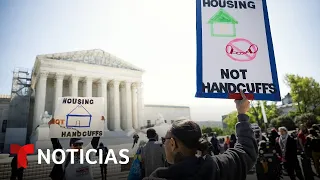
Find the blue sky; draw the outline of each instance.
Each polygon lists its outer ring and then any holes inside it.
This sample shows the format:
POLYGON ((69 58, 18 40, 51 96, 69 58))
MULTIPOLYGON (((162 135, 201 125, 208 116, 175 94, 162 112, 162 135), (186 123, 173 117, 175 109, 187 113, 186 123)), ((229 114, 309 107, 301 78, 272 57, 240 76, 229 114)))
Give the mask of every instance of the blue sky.
MULTIPOLYGON (((34 0, 30 1, 22 0, 1 0, 0 5, 0 94, 10 94, 12 78, 12 70, 16 67, 32 68, 36 55, 42 54, 92 49, 102 49, 146 70, 143 80, 145 85, 145 104, 187 105, 191 107, 192 119, 197 120, 221 120, 221 116, 235 109, 232 100, 214 99, 200 99, 194 98, 196 87, 195 73, 196 63, 195 0, 108 0, 104 1, 74 0, 34 0)), ((311 76, 320 82, 320 60, 318 54, 320 50, 320 37, 319 33, 320 23, 320 0, 309 0, 305 2, 294 0, 268 0, 269 17, 270 21, 280 85, 281 95, 284 96, 289 90, 283 82, 283 76, 287 73, 292 73, 304 76, 311 76)))

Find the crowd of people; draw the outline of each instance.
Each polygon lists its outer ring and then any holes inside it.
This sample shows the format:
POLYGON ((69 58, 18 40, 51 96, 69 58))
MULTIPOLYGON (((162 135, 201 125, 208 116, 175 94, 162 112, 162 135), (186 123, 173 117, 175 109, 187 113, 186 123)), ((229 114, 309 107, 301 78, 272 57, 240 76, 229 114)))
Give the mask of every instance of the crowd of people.
MULTIPOLYGON (((237 141, 236 135, 234 134, 229 135, 231 136, 227 136, 224 138, 218 138, 216 133, 214 132, 209 134, 209 137, 211 137, 210 143, 210 149, 209 151, 214 155, 216 155, 224 153, 227 149, 232 148, 234 148, 235 144, 237 141)), ((207 139, 209 139, 207 135, 205 133, 204 138, 206 138, 208 142, 209 140, 207 139)))
MULTIPOLYGON (((162 138, 162 144, 153 138, 156 134, 155 130, 149 128, 148 133, 149 142, 145 145, 140 145, 138 150, 142 157, 138 163, 140 171, 131 171, 128 180, 149 180, 152 176, 152 179, 192 179, 196 180, 205 179, 245 179, 246 173, 250 170, 254 169, 258 180, 266 180, 270 179, 279 180, 285 175, 288 175, 291 180, 299 179, 300 180, 312 180, 316 176, 320 177, 319 163, 320 157, 320 130, 318 125, 314 125, 308 129, 303 125, 295 132, 291 133, 284 127, 275 128, 265 135, 259 134, 262 137, 257 138, 252 129, 246 129, 249 136, 254 138, 243 137, 242 130, 238 126, 242 123, 237 124, 236 133, 226 137, 220 138, 214 133, 208 135, 202 134, 199 126, 195 123, 191 121, 174 123, 166 136, 162 138), (239 167, 240 164, 247 168, 239 167), (255 163, 253 167, 251 163, 255 163), (198 139, 198 142, 194 139, 198 139)), ((241 117, 249 118, 243 115, 239 115, 239 122, 241 117)))
MULTIPOLYGON (((292 180, 297 177, 301 180, 310 180, 315 176, 319 176, 320 141, 319 131, 319 127, 315 125, 308 130, 303 125, 297 134, 292 136, 284 126, 273 130, 257 144, 257 140, 249 122, 249 118, 246 114, 250 107, 250 103, 242 92, 242 100, 235 100, 236 107, 238 112, 238 122, 236 126, 235 134, 223 138, 219 138, 213 133, 210 141, 207 135, 202 134, 201 129, 198 124, 190 120, 174 122, 164 137, 159 138, 157 132, 153 129, 148 129, 147 134, 148 142, 140 141, 138 149, 136 153, 127 180, 207 180, 211 179, 218 180, 226 179, 231 180, 245 180, 248 172, 254 167, 256 167, 258 180, 270 179, 267 174, 275 174, 277 169, 278 170, 283 168, 272 168, 270 164, 276 167, 284 167, 291 179, 292 180), (311 160, 316 170, 310 177, 306 173, 305 169, 311 169, 311 160), (263 157, 270 149, 276 159, 274 160, 263 157), (305 159, 300 167, 298 159, 298 154, 305 159)), ((80 154, 76 153, 74 159, 74 163, 70 163, 70 154, 67 154, 66 161, 62 164, 55 164, 50 175, 52 180, 93 180, 93 174, 92 165, 85 163, 83 164, 79 163, 80 154)), ((99 146, 99 137, 93 137, 91 143, 83 147, 83 141, 78 138, 74 138, 70 139, 70 148, 77 149, 102 149, 105 155, 108 153, 108 149, 101 142, 99 146)), ((11 179, 22 178, 23 171, 15 169, 16 165, 13 159, 13 174, 11 179)), ((102 180, 106 180, 107 176, 107 165, 100 164, 102 180)), ((53 149, 63 149, 58 139, 51 138, 53 149)), ((139 142, 139 137, 136 133, 133 137, 134 141, 132 148, 139 142)), ((271 178, 275 180, 281 176, 273 176, 277 178, 271 178)))
POLYGON ((219 140, 215 137, 209 141, 207 137, 202 134, 201 129, 198 124, 192 121, 184 121, 174 122, 164 137, 161 137, 161 142, 157 142, 157 134, 153 128, 147 131, 148 142, 144 145, 139 146, 127 180, 181 180, 207 180, 212 179, 219 180, 223 179, 238 180, 245 180, 247 173, 255 164, 258 153, 258 148, 253 131, 249 122, 249 118, 246 114, 250 107, 250 103, 242 92, 242 100, 235 100, 238 113, 238 122, 236 126, 237 139, 235 135, 225 140, 226 146, 222 154, 219 148, 215 148, 215 146, 220 146, 219 140))

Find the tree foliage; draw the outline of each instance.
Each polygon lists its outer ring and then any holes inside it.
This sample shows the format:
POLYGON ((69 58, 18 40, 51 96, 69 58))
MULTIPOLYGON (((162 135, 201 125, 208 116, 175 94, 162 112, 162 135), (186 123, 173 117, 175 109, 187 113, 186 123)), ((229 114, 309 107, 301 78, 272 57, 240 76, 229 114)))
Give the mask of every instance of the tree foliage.
POLYGON ((226 126, 230 129, 235 129, 235 125, 237 122, 238 121, 237 116, 238 115, 237 111, 232 111, 234 112, 229 113, 225 119, 224 118, 224 122, 228 125, 226 126))
POLYGON ((300 114, 305 113, 312 112, 316 114, 319 114, 320 110, 320 86, 319 82, 316 82, 314 78, 308 77, 302 77, 298 75, 288 74, 285 77, 285 83, 289 86, 291 90, 290 93, 292 97, 293 102, 297 104, 297 109, 300 114))
POLYGON ((224 133, 224 132, 221 128, 217 127, 204 127, 203 125, 202 129, 202 133, 208 134, 209 135, 213 133, 216 133, 217 136, 223 135, 224 133))
POLYGON ((224 131, 220 128, 219 127, 215 127, 211 130, 213 130, 213 132, 215 132, 217 136, 223 135, 224 131))
POLYGON ((310 127, 314 124, 318 124, 317 116, 312 113, 306 113, 295 117, 294 121, 295 121, 296 126, 298 126, 298 128, 301 124, 306 125, 307 128, 312 128, 310 127))
POLYGON ((227 136, 228 135, 235 134, 235 128, 231 129, 229 128, 227 128, 223 130, 223 134, 221 135, 227 136))
POLYGON ((212 128, 210 127, 203 127, 202 129, 202 133, 207 134, 209 134, 213 132, 212 128))
MULTIPOLYGON (((264 127, 264 123, 261 106, 261 102, 259 101, 251 103, 253 104, 247 114, 250 118, 250 123, 256 123, 262 128, 264 127)), ((268 121, 279 116, 279 111, 275 103, 268 104, 266 101, 262 101, 263 105, 264 105, 267 118, 268 121)), ((227 124, 228 128, 233 130, 235 129, 235 125, 237 122, 237 114, 239 114, 235 111, 228 114, 229 115, 225 118, 224 122, 227 124)))
POLYGON ((271 120, 270 122, 270 126, 273 127, 278 128, 283 126, 287 128, 289 130, 295 130, 296 126, 292 118, 293 117, 291 117, 287 115, 284 115, 280 116, 271 120))
MULTIPOLYGON (((264 122, 261 107, 261 102, 264 105, 267 119, 270 123, 270 127, 275 127, 286 126, 290 131, 294 129, 301 124, 305 124, 309 127, 315 123, 320 123, 320 84, 310 77, 302 77, 298 75, 288 74, 285 77, 285 83, 289 86, 291 90, 290 94, 291 94, 293 102, 297 107, 295 111, 292 111, 285 115, 280 116, 280 112, 275 103, 268 103, 265 101, 261 101, 253 102, 248 114, 250 118, 250 123, 256 122, 263 130, 264 122)), ((237 112, 235 111, 227 115, 224 121, 227 125, 229 130, 234 130, 235 126, 237 122, 237 112)))
MULTIPOLYGON (((261 105, 261 101, 257 101, 259 102, 253 102, 253 104, 250 109, 248 113, 249 116, 252 121, 258 123, 259 126, 262 127, 264 126, 264 122, 262 112, 261 105)), ((267 101, 262 101, 262 102, 264 106, 267 119, 269 121, 274 118, 278 117, 280 113, 275 103, 268 104, 267 101)))

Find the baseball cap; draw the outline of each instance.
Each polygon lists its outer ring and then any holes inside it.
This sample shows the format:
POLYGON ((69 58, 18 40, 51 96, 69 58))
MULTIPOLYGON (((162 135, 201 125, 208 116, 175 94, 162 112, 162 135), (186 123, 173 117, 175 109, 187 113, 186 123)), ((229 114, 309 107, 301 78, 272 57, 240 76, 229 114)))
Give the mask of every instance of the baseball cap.
POLYGON ((82 145, 84 143, 81 138, 71 138, 70 141, 70 145, 69 143, 70 146, 74 144, 81 144, 82 145))

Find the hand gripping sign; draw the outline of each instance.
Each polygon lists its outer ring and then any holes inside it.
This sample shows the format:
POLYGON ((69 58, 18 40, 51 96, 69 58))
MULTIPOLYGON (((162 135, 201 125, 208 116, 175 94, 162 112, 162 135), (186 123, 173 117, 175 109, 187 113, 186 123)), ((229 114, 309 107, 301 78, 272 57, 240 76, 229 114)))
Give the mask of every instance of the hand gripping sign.
POLYGON ((196 0, 197 57, 197 88, 196 97, 205 98, 214 98, 237 99, 241 98, 239 93, 241 88, 246 95, 248 99, 261 100, 277 101, 281 100, 274 53, 271 34, 269 23, 266 0, 256 1, 235 1, 225 4, 221 1, 203 0, 196 0))

